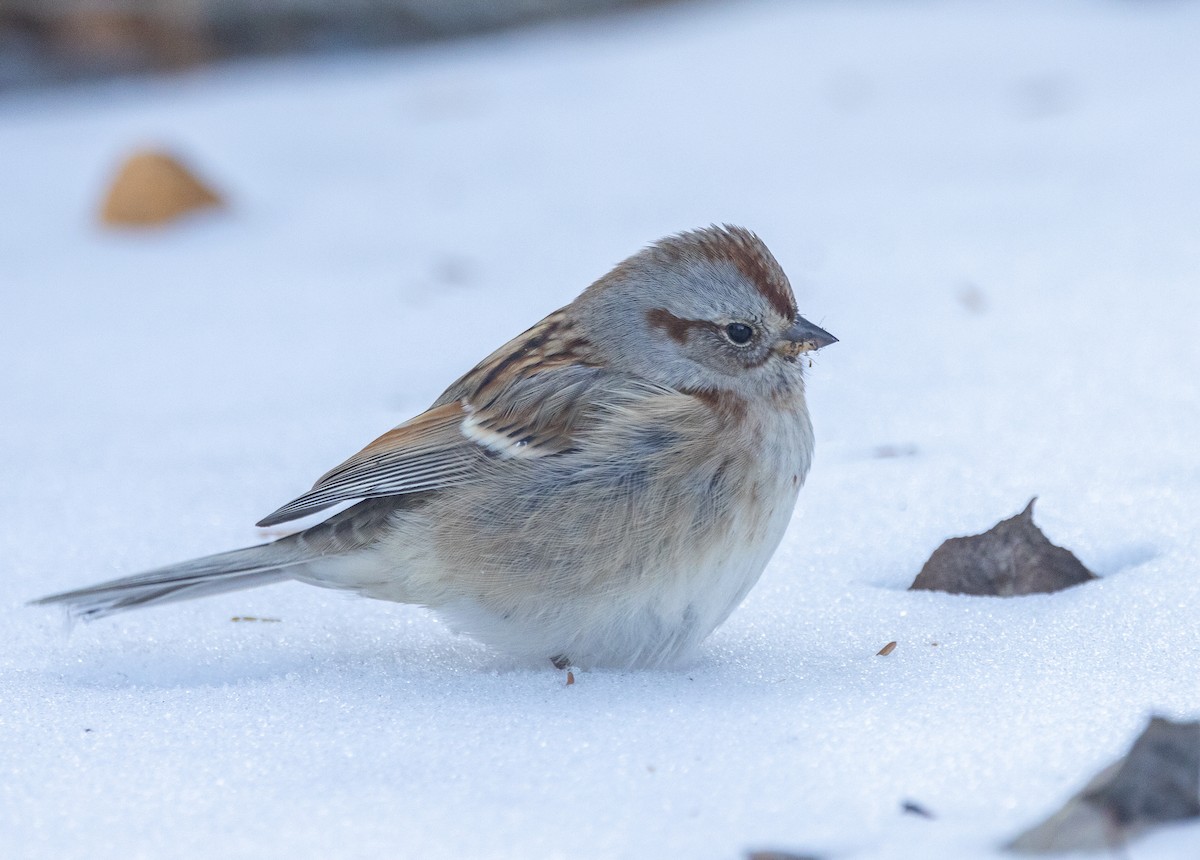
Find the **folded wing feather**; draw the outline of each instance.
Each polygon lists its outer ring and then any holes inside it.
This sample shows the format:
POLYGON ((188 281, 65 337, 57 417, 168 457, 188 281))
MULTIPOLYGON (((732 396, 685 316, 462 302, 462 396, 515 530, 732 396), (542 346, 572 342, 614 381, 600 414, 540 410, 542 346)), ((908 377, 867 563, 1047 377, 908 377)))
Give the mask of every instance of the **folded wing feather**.
POLYGON ((403 494, 442 488, 466 481, 477 464, 480 451, 463 434, 461 428, 466 414, 462 404, 453 403, 436 407, 385 433, 356 454, 318 479, 311 490, 259 521, 258 526, 269 526, 303 517, 348 500, 403 494))
POLYGON ((575 450, 580 437, 611 418, 612 412, 636 400, 669 392, 580 363, 566 363, 553 368, 538 367, 508 380, 500 390, 490 383, 484 398, 481 388, 470 385, 471 375, 450 388, 434 407, 379 437, 355 455, 322 476, 308 492, 259 521, 258 526, 270 526, 303 517, 345 501, 445 489, 472 481, 488 469, 503 468, 506 461, 562 455, 575 450))

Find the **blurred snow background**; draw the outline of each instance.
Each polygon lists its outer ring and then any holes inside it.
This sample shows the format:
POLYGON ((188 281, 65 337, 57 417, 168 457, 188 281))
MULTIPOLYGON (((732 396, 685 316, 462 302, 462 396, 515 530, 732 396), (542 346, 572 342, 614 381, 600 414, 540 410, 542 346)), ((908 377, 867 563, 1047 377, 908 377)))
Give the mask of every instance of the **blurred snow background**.
MULTIPOLYGON (((765 846, 854 858, 976 858, 1046 814, 1127 747, 1150 713, 1200 717, 1200 158, 1200 5, 1181 3, 762 3, 674 7, 386 54, 237 64, 178 76, 9 95, 0 100, 0 558, 0 853, 14 857, 647 857, 732 858, 765 846), (267 538, 251 524, 371 438, 426 406, 450 380, 651 239, 716 220, 755 228, 790 273, 804 313, 842 339, 815 359, 809 386, 819 452, 791 529, 761 583, 691 666, 668 672, 563 674, 515 663, 449 633, 426 612, 290 585, 132 614, 64 633, 58 616, 23 605, 41 594, 267 538), (1037 495, 1037 522, 1104 579, 1055 595, 1003 600, 904 591, 943 538, 984 530, 1037 495), (104 232, 94 214, 119 158, 145 143, 172 146, 230 199, 230 210, 150 232, 104 232), (934 821, 901 813, 908 799, 934 812, 934 821)), ((1195 858, 1200 825, 1169 828, 1131 846, 1128 858, 1195 858)))

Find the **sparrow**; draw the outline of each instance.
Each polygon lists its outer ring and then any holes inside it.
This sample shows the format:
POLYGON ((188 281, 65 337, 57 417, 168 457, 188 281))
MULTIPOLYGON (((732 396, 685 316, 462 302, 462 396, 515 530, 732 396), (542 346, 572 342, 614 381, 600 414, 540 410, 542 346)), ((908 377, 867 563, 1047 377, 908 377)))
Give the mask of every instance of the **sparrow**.
POLYGON ((799 314, 788 279, 764 243, 746 228, 714 226, 664 238, 625 260, 570 302, 500 348, 447 388, 428 410, 397 426, 318 479, 313 488, 259 521, 273 527, 347 502, 355 503, 311 527, 270 543, 187 561, 34 601, 64 606, 72 617, 91 620, 129 609, 291 580, 431 608, 454 629, 520 658, 581 667, 651 668, 684 660, 737 607, 760 576, 784 534, 812 460, 814 437, 805 399, 803 356, 837 340, 799 314))

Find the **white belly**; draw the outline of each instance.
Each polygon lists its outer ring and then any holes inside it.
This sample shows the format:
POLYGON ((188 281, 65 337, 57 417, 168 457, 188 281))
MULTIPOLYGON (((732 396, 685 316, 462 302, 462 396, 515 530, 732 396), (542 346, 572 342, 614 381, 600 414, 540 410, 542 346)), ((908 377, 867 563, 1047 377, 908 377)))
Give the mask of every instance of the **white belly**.
POLYGON ((563 658, 578 666, 640 667, 662 665, 684 658, 740 604, 771 558, 788 525, 812 455, 812 431, 806 413, 773 414, 770 421, 746 422, 738 444, 694 446, 669 462, 690 461, 665 478, 646 461, 593 462, 552 472, 543 464, 516 464, 510 484, 471 485, 439 492, 427 504, 395 513, 395 530, 359 575, 342 571, 319 584, 353 589, 371 597, 429 605, 456 629, 503 651, 535 660, 563 658), (629 482, 642 469, 641 484, 629 482))
MULTIPOLYGON (((811 458, 811 430, 806 421, 788 441, 789 456, 777 457, 775 470, 762 470, 744 490, 742 501, 733 512, 720 540, 707 542, 686 538, 674 551, 660 553, 658 564, 637 576, 618 579, 619 586, 604 594, 589 590, 573 596, 569 590, 540 596, 523 595, 516 611, 497 612, 493 604, 462 595, 435 607, 453 627, 504 651, 536 660, 561 657, 580 667, 600 666, 627 668, 666 665, 687 657, 741 602, 760 577, 786 531, 811 458)), ((663 537, 665 547, 673 538, 663 537)))

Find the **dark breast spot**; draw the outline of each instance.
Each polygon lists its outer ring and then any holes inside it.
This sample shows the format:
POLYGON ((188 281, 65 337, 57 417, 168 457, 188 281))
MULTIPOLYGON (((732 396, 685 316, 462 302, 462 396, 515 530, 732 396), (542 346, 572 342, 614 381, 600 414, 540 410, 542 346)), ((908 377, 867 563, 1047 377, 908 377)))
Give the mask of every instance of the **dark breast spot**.
POLYGON ((708 494, 712 497, 716 497, 723 493, 725 488, 726 473, 731 463, 727 458, 715 469, 709 480, 708 487, 708 494))
POLYGON ((654 454, 679 444, 682 440, 682 436, 677 432, 667 429, 658 429, 641 432, 637 435, 635 445, 638 453, 654 454))

